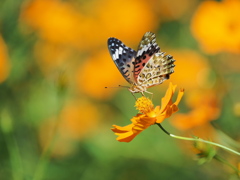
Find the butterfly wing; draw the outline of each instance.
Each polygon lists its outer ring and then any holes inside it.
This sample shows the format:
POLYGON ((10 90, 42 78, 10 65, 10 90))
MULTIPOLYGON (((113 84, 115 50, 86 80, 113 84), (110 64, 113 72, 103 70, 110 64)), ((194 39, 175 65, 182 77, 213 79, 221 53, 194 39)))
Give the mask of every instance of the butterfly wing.
POLYGON ((154 33, 150 32, 146 32, 141 41, 139 45, 135 61, 134 66, 134 78, 136 82, 138 82, 137 80, 140 73, 145 66, 155 53, 156 53, 160 52, 160 48, 156 42, 156 37, 154 33))
POLYGON ((162 52, 161 53, 160 48, 156 42, 156 37, 154 33, 148 32, 143 36, 143 37, 138 49, 136 59, 135 61, 134 74, 135 81, 140 85, 142 86, 149 87, 157 85, 162 83, 164 80, 169 79, 170 75, 170 74, 174 72, 174 61, 175 61, 171 55, 164 55, 166 54, 162 52))
POLYGON ((119 40, 115 38, 109 38, 108 41, 108 48, 112 58, 117 67, 125 79, 131 84, 135 83, 134 77, 133 74, 134 67, 133 62, 135 61, 136 51, 126 46, 119 40))
POLYGON ((142 85, 140 86, 150 87, 163 83, 163 81, 167 80, 174 71, 174 69, 175 65, 173 64, 175 61, 171 55, 165 55, 165 53, 161 52, 153 55, 146 65, 144 67, 140 73, 138 77, 137 82, 142 85))

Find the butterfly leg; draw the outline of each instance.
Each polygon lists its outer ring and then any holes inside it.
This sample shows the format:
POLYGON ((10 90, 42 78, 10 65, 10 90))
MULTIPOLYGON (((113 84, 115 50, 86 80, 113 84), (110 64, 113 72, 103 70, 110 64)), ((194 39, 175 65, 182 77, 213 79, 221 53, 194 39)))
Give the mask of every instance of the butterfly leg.
POLYGON ((132 94, 136 101, 137 101, 137 99, 132 91, 132 94))
POLYGON ((153 93, 148 91, 145 91, 146 93, 151 94, 151 101, 153 98, 153 93))
POLYGON ((141 95, 145 97, 145 94, 142 92, 139 93, 143 94, 141 95))

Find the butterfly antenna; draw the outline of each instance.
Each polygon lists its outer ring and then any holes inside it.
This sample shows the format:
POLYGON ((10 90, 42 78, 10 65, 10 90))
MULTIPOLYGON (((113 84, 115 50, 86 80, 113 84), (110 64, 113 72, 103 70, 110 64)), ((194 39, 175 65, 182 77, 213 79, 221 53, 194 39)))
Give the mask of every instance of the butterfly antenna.
POLYGON ((127 88, 131 88, 129 86, 125 86, 119 85, 119 87, 127 88))
POLYGON ((118 87, 104 87, 107 88, 120 88, 118 87))
MULTIPOLYGON (((117 87, 104 87, 107 88, 122 88, 120 87, 125 88, 129 88, 129 86, 124 86, 120 85, 117 87)), ((136 97, 133 92, 132 94, 135 99, 136 101, 137 99, 136 97)))
POLYGON ((126 88, 130 88, 128 86, 124 86, 120 85, 116 87, 104 87, 107 88, 121 88, 119 87, 126 88))

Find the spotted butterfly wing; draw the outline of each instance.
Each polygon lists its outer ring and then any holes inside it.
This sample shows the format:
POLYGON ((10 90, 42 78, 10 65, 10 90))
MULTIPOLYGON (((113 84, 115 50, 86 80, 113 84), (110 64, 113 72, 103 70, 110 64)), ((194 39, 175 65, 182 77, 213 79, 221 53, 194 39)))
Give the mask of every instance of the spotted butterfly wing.
POLYGON ((139 45, 137 53, 135 62, 134 73, 135 81, 140 85, 147 88, 160 84, 167 79, 169 79, 170 75, 170 74, 174 72, 174 61, 175 61, 171 55, 165 55, 165 53, 160 51, 160 48, 156 42, 156 37, 154 33, 148 32, 143 36, 143 37, 139 45))
POLYGON ((119 40, 115 38, 109 38, 108 41, 108 48, 112 58, 117 67, 125 79, 131 84, 132 84, 135 82, 133 74, 134 67, 133 62, 135 61, 136 51, 126 46, 119 40))

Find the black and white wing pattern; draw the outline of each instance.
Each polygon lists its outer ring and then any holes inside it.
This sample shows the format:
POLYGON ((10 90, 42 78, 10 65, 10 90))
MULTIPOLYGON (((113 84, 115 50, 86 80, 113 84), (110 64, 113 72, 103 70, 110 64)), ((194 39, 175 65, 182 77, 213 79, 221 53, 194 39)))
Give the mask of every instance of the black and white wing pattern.
POLYGON ((108 48, 112 58, 117 67, 125 79, 131 84, 135 83, 134 76, 133 77, 134 64, 136 53, 136 51, 130 48, 125 45, 119 40, 115 38, 109 38, 108 41, 108 48))

